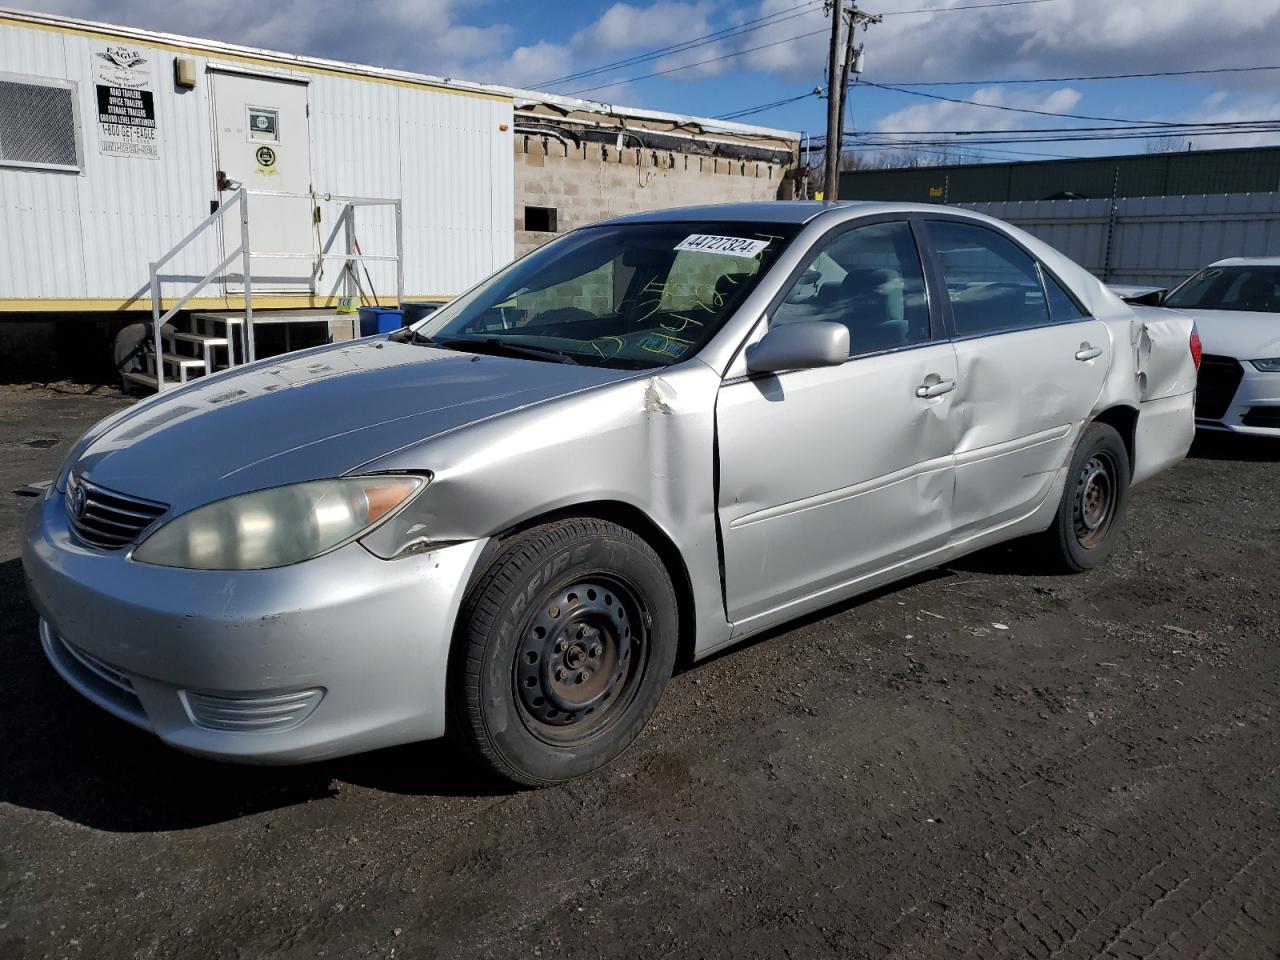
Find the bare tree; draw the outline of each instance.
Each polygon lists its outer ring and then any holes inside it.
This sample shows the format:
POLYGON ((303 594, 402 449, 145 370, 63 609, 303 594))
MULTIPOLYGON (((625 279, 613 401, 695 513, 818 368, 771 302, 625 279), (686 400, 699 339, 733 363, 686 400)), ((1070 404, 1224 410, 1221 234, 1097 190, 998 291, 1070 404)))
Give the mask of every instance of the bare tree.
POLYGON ((1186 151, 1191 149, 1193 143, 1189 138, 1174 136, 1156 137, 1148 138, 1144 144, 1144 153, 1149 154, 1159 154, 1186 151))
POLYGON ((926 149, 906 146, 892 150, 870 150, 860 153, 855 146, 842 159, 841 170, 896 169, 954 165, 964 163, 980 162, 985 157, 980 153, 961 153, 947 144, 926 149))

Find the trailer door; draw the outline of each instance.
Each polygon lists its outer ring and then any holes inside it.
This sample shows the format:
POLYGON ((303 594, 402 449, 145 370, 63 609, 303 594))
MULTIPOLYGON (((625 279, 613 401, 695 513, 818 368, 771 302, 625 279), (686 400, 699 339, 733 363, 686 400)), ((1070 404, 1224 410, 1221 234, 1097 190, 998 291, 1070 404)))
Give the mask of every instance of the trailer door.
MULTIPOLYGON (((250 247, 255 252, 286 253, 295 257, 254 257, 251 266, 254 292, 309 292, 314 261, 305 256, 316 252, 310 193, 312 187, 308 100, 308 85, 303 81, 211 70, 216 170, 251 190, 304 195, 290 197, 248 196, 250 247)), ((240 246, 239 217, 235 213, 223 221, 223 246, 226 254, 240 246)), ((229 293, 243 291, 238 262, 229 268, 237 277, 227 284, 229 293)), ((230 200, 231 191, 222 191, 220 200, 230 200)))

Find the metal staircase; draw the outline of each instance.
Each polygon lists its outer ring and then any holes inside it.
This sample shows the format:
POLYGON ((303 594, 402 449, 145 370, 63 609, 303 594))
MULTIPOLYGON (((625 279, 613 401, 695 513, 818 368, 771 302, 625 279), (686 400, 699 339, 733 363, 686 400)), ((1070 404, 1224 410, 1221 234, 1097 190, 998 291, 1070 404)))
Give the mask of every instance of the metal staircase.
MULTIPOLYGON (((301 194, 256 190, 240 187, 201 223, 159 259, 149 264, 153 351, 143 354, 144 370, 123 373, 124 380, 160 391, 178 382, 256 360, 254 322, 252 261, 256 258, 313 260, 309 286, 311 297, 316 297, 325 260, 343 260, 338 282, 329 296, 354 298, 360 291, 353 264, 368 261, 396 263, 396 304, 403 301, 403 234, 401 200, 311 193, 301 194), (319 224, 319 201, 342 204, 331 233, 317 251, 255 251, 250 248, 249 215, 251 195, 309 199, 319 224), (160 271, 197 238, 226 221, 233 208, 238 212, 239 245, 182 295, 167 311, 163 309, 162 285, 165 280, 175 282, 185 278, 165 275, 160 271), (355 214, 358 207, 391 206, 394 210, 396 252, 394 256, 361 254, 355 232, 355 214), (189 313, 180 319, 180 315, 194 297, 211 282, 222 281, 224 291, 237 279, 243 284, 243 311, 189 313), (341 234, 345 239, 345 250, 331 250, 341 234), (227 273, 237 259, 240 264, 240 275, 227 273)), ((329 317, 334 311, 272 311, 269 316, 259 311, 259 322, 313 321, 329 317)), ((358 335, 358 325, 353 324, 352 335, 358 335)), ((231 235, 224 225, 223 238, 231 235)))

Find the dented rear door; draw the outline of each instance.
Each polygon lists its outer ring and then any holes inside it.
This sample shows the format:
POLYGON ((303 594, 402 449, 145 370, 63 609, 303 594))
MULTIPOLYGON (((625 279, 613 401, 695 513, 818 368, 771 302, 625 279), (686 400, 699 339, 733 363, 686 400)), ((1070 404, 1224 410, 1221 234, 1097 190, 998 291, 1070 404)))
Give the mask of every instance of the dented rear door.
POLYGON ((1080 426, 1090 416, 1103 387, 1114 349, 1108 326, 1089 315, 1079 300, 1022 246, 991 225, 953 220, 930 220, 927 233, 945 294, 957 357, 959 378, 954 413, 959 433, 956 449, 956 489, 953 509, 956 540, 1018 520, 1036 508, 1052 490, 1058 472, 1068 460, 1080 426))
POLYGON ((1051 490, 1057 473, 1069 459, 1080 425, 1088 419, 1101 392, 1113 349, 1106 324, 1094 319, 957 341, 960 386, 956 412, 961 434, 956 453, 955 525, 957 538, 1021 518, 1042 503, 1051 490))

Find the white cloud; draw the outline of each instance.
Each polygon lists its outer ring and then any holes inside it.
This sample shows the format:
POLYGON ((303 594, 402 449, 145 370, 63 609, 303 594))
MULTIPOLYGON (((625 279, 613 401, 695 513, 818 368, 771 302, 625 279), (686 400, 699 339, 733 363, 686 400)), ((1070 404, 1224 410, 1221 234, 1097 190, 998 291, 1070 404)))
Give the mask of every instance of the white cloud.
MULTIPOLYGON (((1218 0, 1210 9, 1195 0, 1052 0, 1046 3, 888 17, 859 36, 866 41, 867 77, 874 80, 897 81, 1134 72, 1273 63, 1280 44, 1280 4, 1272 0, 1218 0)), ((819 82, 824 74, 827 40, 824 32, 815 36, 774 46, 743 57, 750 66, 809 83, 819 82)), ((745 35, 740 43, 744 48, 822 29, 830 21, 816 5, 812 12, 745 35)), ((876 10, 889 15, 896 9, 970 5, 974 0, 885 0, 876 10)), ((796 0, 761 0, 751 17, 778 14, 794 6, 796 0)), ((1267 74, 1243 75, 1221 81, 1242 86, 1275 82, 1267 74)))
MULTIPOLYGON (((659 1, 646 7, 623 3, 614 3, 597 20, 573 34, 565 43, 557 44, 543 41, 530 45, 518 47, 504 63, 491 65, 500 82, 521 86, 538 86, 560 77, 588 70, 628 52, 646 52, 703 36, 712 30, 708 18, 713 6, 706 0, 691 3, 659 1)), ((596 87, 603 89, 583 95, 615 101, 630 88, 610 82, 619 78, 667 69, 718 55, 720 48, 712 44, 612 72, 556 85, 558 93, 596 87)), ((708 75, 718 71, 710 64, 681 74, 689 76, 708 75)))
POLYGON ((1007 131, 1030 125, 1053 125, 1053 118, 1013 111, 1020 110, 1034 110, 1057 114, 1073 112, 1081 98, 1081 93, 1071 88, 1061 88, 1045 93, 1016 92, 1003 87, 985 87, 962 97, 974 103, 959 103, 940 101, 925 102, 892 112, 876 122, 873 129, 877 131, 922 131, 979 129, 997 131, 1007 131), (1006 107, 1011 109, 1003 110, 991 107, 1006 107))
MULTIPOLYGON (((1272 119, 1280 116, 1280 97, 1273 94, 1254 94, 1238 97, 1231 97, 1223 91, 1208 96, 1193 108, 1177 115, 1160 119, 1194 123, 1213 122, 1237 122, 1272 119)), ((1280 132, 1259 132, 1230 136, 1218 134, 1195 136, 1190 138, 1195 149, 1206 149, 1226 147, 1248 147, 1274 145, 1280 144, 1280 132)))
POLYGON ((643 48, 661 47, 702 36, 709 32, 708 17, 713 5, 705 0, 693 3, 659 1, 645 8, 619 2, 608 8, 594 23, 575 34, 570 43, 574 50, 583 54, 599 54, 643 48))
POLYGON ((158 5, 151 0, 21 0, 25 8, 284 51, 407 69, 436 75, 486 79, 471 72, 472 65, 498 55, 509 46, 513 31, 507 24, 480 27, 459 22, 459 13, 467 8, 460 0, 381 0, 377 4, 339 0, 282 0, 270 5, 248 0, 223 0, 219 3, 173 0, 158 5))

